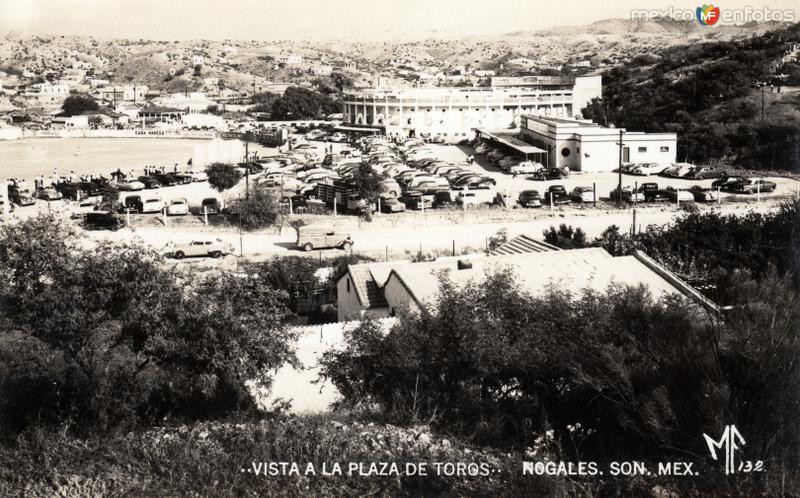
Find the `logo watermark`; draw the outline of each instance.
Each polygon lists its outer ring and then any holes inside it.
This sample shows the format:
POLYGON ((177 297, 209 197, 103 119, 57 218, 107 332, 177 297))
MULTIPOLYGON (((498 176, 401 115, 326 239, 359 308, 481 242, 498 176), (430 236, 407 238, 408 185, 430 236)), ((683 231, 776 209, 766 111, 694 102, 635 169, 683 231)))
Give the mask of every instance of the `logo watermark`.
POLYGON ((690 21, 695 20, 705 26, 711 26, 716 24, 720 21, 724 24, 742 24, 752 22, 795 22, 797 18, 796 12, 791 9, 774 9, 767 6, 759 7, 748 6, 736 9, 724 9, 711 4, 704 4, 694 10, 671 6, 659 9, 639 9, 631 10, 631 19, 635 21, 643 21, 654 20, 658 18, 667 18, 678 21, 690 21))

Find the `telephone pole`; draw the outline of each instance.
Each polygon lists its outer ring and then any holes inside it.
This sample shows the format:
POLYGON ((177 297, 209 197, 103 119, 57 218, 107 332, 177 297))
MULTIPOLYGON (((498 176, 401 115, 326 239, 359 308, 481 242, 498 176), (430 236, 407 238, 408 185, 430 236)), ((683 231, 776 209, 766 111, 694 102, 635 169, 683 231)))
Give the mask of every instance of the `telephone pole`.
POLYGON ((623 153, 623 130, 619 130, 619 143, 618 141, 619 149, 619 153, 618 176, 618 188, 617 192, 618 196, 617 203, 620 208, 622 204, 622 175, 623 153))

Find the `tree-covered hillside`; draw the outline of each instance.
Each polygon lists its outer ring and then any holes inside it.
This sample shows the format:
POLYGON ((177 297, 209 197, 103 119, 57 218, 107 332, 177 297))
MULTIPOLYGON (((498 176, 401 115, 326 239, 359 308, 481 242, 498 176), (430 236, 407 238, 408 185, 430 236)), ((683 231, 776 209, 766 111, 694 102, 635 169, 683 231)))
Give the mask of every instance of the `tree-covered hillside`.
POLYGON ((795 62, 781 63, 792 42, 800 42, 800 23, 791 27, 741 41, 671 47, 651 56, 636 58, 629 64, 617 67, 605 73, 603 98, 594 100, 583 112, 584 117, 636 131, 665 131, 678 133, 678 159, 701 163, 722 163, 757 169, 781 169, 800 170, 800 80, 800 66, 795 62), (779 79, 778 74, 788 75, 779 79))

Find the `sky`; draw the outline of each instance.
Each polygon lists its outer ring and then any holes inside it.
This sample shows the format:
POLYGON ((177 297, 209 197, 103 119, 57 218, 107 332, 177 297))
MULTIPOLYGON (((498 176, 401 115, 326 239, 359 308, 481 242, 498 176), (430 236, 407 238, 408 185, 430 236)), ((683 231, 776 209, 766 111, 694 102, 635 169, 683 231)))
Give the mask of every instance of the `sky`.
MULTIPOLYGON (((608 18, 630 18, 632 9, 665 9, 669 7, 694 10, 702 1, 667 0, 641 1, 599 0, 573 0, 562 4, 548 0, 227 0, 0 0, 0 32, 12 31, 23 34, 72 35, 92 35, 98 38, 140 38, 161 40, 212 39, 274 40, 279 39, 326 39, 381 40, 400 35, 409 37, 441 34, 455 36, 497 34, 515 31, 533 30, 562 25, 581 25, 608 18)), ((796 19, 800 20, 800 2, 796 0, 728 0, 717 5, 724 9, 742 8, 749 5, 756 8, 787 9, 794 11, 796 19)))

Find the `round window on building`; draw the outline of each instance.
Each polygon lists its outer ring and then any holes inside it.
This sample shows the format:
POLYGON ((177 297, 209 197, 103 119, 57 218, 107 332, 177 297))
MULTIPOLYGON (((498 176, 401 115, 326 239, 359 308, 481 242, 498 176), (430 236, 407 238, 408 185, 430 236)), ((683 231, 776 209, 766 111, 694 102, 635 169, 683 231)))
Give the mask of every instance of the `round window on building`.
POLYGON ((567 157, 569 156, 571 152, 570 149, 565 147, 561 150, 561 154, 563 157, 567 157))

